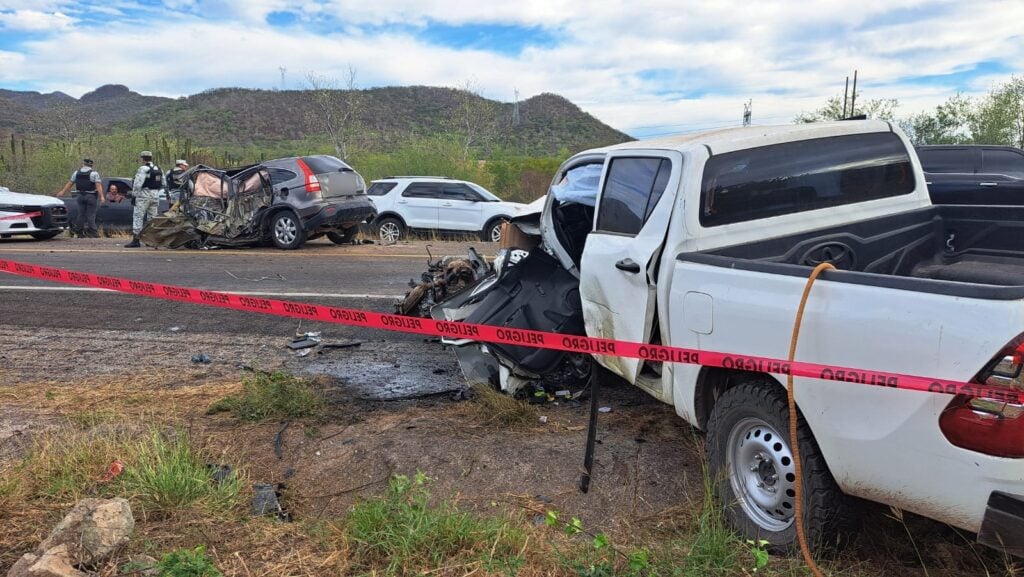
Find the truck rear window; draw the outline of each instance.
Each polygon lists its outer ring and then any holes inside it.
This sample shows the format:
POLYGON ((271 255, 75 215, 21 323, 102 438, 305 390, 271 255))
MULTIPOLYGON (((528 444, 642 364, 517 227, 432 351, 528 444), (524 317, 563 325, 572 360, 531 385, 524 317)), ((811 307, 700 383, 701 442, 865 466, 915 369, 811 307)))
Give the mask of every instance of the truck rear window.
POLYGON ((890 133, 871 133, 798 141, 744 150, 713 156, 706 163, 703 178, 699 221, 703 226, 710 227, 908 194, 915 190, 914 174, 906 147, 897 135, 890 133))

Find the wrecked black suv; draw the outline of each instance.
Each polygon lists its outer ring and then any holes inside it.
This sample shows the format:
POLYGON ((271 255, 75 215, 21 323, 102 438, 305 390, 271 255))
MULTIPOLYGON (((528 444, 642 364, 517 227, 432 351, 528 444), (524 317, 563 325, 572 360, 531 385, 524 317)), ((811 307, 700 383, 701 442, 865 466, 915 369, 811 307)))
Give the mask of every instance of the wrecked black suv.
POLYGON ((374 218, 375 210, 365 194, 365 180, 345 163, 331 156, 311 156, 280 159, 242 168, 223 170, 201 165, 191 168, 182 176, 185 182, 175 207, 147 224, 140 235, 140 240, 150 246, 174 248, 182 247, 233 246, 272 244, 282 249, 297 249, 306 241, 324 236, 339 244, 350 242, 357 232, 360 223, 374 218))

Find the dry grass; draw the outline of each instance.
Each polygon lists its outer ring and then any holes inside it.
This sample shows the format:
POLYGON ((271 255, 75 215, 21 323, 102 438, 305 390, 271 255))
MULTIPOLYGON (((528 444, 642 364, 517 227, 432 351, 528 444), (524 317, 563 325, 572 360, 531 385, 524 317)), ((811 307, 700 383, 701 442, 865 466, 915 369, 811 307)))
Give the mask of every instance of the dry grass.
POLYGON ((481 385, 473 385, 474 398, 469 405, 469 410, 473 417, 484 425, 512 429, 522 429, 537 426, 540 418, 540 413, 536 407, 495 390, 491 386, 481 385))

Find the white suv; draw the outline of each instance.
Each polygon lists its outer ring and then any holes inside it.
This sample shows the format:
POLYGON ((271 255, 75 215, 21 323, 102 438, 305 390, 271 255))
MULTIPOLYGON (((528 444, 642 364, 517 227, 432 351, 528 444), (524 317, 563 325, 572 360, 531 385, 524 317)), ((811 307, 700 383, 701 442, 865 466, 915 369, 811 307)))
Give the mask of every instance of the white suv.
POLYGON ((501 224, 523 211, 528 205, 503 201, 479 185, 471 182, 441 177, 400 176, 383 178, 372 182, 367 194, 376 207, 378 215, 373 225, 381 241, 387 243, 392 243, 404 237, 410 229, 479 233, 482 240, 496 242, 501 239, 501 224))

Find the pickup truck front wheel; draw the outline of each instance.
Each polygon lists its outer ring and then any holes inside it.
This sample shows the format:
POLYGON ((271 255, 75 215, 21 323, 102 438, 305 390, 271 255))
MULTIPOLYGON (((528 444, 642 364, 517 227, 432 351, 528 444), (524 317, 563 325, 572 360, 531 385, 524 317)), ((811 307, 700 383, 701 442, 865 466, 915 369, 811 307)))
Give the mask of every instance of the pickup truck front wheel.
MULTIPOLYGON (((725 391, 715 404, 708 422, 708 455, 717 494, 732 525, 746 538, 754 540, 764 539, 775 549, 793 549, 797 542, 795 522, 796 494, 796 470, 789 438, 789 417, 785 391, 776 382, 754 377, 725 391)), ((798 433, 802 463, 805 531, 812 546, 831 544, 846 528, 849 517, 846 510, 847 498, 838 488, 806 423, 800 418, 798 433)))

